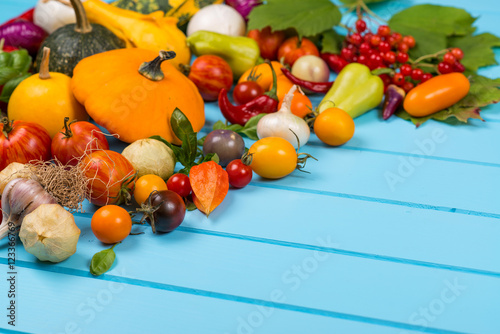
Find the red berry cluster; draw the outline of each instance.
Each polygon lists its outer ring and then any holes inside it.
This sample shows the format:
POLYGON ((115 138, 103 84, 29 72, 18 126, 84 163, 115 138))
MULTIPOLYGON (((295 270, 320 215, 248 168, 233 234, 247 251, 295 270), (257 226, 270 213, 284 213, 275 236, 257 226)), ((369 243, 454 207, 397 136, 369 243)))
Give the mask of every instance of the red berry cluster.
MULTIPOLYGON (((345 39, 344 45, 339 56, 348 62, 356 62, 366 65, 372 70, 379 68, 390 68, 394 71, 390 74, 380 74, 386 88, 391 83, 403 88, 407 92, 415 86, 428 80, 434 76, 430 73, 426 73, 415 65, 413 67, 409 62, 408 51, 415 46, 415 39, 412 35, 404 36, 397 32, 392 32, 389 26, 380 24, 375 35, 367 29, 367 23, 362 19, 358 19, 355 24, 355 31, 351 31, 345 39)), ((463 57, 463 51, 455 47, 445 54, 442 61, 437 65, 437 71, 441 74, 453 72, 463 72, 466 68, 459 62, 463 57)))

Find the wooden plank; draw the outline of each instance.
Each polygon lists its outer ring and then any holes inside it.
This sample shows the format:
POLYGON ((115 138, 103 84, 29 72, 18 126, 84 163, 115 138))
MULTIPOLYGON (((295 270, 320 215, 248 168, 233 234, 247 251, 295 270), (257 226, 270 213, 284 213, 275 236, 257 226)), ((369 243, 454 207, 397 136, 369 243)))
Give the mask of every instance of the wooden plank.
MULTIPOLYGON (((269 301, 271 292, 277 288, 286 294, 286 307, 309 310, 313 309, 330 314, 340 313, 363 318, 371 318, 416 326, 423 324, 421 310, 433 308, 426 326, 450 331, 492 333, 500 330, 499 324, 494 320, 500 309, 499 278, 474 274, 343 255, 311 249, 305 249, 178 231, 156 236, 147 231, 145 235, 132 237, 116 248, 117 260, 115 267, 106 276, 121 277, 125 280, 138 280, 149 286, 163 285, 174 286, 183 291, 200 291, 219 297, 229 295, 234 299, 242 298, 250 302, 269 301)), ((87 271, 89 260, 93 254, 103 248, 91 234, 89 226, 82 225, 84 219, 80 219, 81 235, 77 254, 57 265, 50 265, 33 263, 34 258, 19 245, 17 251, 18 266, 54 271, 62 274, 78 272, 90 276, 87 271)), ((335 242, 335 236, 320 235, 321 243, 329 245, 335 242)), ((67 286, 75 284, 62 277, 67 286)))
MULTIPOLYGON (((258 332, 263 333, 277 333, 281 331, 288 333, 304 333, 311 329, 319 332, 336 331, 347 333, 362 332, 400 334, 402 329, 393 327, 275 308, 267 306, 201 296, 184 292, 173 291, 159 287, 151 287, 119 282, 115 280, 101 280, 19 267, 19 272, 16 327, 10 327, 3 320, 0 324, 3 333, 84 333, 184 333, 225 334, 258 332)), ((7 269, 2 265, 2 271, 7 269)))

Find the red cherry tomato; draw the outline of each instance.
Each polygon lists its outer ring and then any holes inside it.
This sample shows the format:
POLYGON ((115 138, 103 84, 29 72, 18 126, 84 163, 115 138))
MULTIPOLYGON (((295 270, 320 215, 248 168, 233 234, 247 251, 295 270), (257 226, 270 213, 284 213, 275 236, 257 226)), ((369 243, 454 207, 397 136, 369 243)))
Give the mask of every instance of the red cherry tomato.
POLYGON ((229 181, 230 185, 236 188, 242 188, 249 184, 252 178, 252 168, 249 166, 244 164, 241 159, 237 159, 232 161, 227 165, 226 170, 228 174, 229 181))
POLYGON ((36 159, 45 161, 50 159, 50 152, 51 138, 47 131, 41 126, 35 123, 24 121, 17 121, 9 122, 8 118, 3 118, 0 127, 0 171, 13 162, 25 163, 36 159))
POLYGON ((223 88, 230 90, 233 82, 233 73, 228 63, 220 57, 213 55, 204 55, 196 58, 191 67, 190 72, 188 76, 196 85, 201 95, 205 101, 214 101, 218 99, 219 91, 223 88))
POLYGON ((176 193, 180 196, 183 197, 187 197, 190 193, 191 195, 192 189, 190 183, 189 178, 187 175, 180 173, 176 173, 169 178, 167 182, 167 186, 168 190, 174 191, 176 193))
POLYGON ((245 82, 238 83, 235 87, 233 91, 233 96, 234 102, 238 105, 244 104, 254 99, 255 98, 264 94, 264 90, 262 88, 257 82, 253 81, 243 81, 245 82))
POLYGON ((80 157, 93 151, 98 149, 105 150, 109 150, 109 145, 105 135, 102 132, 97 126, 91 123, 83 121, 73 123, 73 122, 68 123, 69 118, 65 118, 63 131, 56 134, 52 140, 51 148, 52 156, 53 158, 57 158, 62 164, 77 165, 80 157))
POLYGON ((284 59, 284 63, 292 66, 295 61, 302 56, 307 55, 312 55, 319 56, 319 52, 315 44, 308 39, 303 37, 300 42, 297 36, 288 39, 281 45, 278 51, 278 60, 284 59))
POLYGON ((257 43, 259 47, 261 56, 262 58, 270 60, 276 60, 279 47, 283 42, 285 38, 285 33, 282 31, 275 31, 271 32, 271 27, 267 27, 261 30, 256 29, 248 31, 247 37, 254 39, 257 43))

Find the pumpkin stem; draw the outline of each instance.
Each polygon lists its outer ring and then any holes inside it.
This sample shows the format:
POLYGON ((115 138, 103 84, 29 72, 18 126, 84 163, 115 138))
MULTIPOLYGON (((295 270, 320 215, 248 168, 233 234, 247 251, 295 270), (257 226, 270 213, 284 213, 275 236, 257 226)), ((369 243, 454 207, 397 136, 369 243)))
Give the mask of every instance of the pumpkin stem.
POLYGON ((78 120, 74 120, 70 122, 69 121, 69 117, 65 117, 64 120, 64 128, 65 128, 64 132, 60 132, 64 135, 63 139, 65 139, 69 138, 73 136, 73 134, 71 130, 71 125, 78 120))
POLYGON ((39 78, 43 80, 50 79, 51 77, 49 71, 49 62, 50 52, 50 48, 46 47, 43 48, 43 53, 39 74, 39 78))
POLYGON ((13 129, 13 121, 8 121, 10 120, 6 117, 3 117, 1 121, 1 122, 3 125, 2 133, 3 133, 7 140, 9 134, 13 129))
POLYGON ((164 74, 161 69, 161 65, 163 61, 175 58, 177 54, 173 51, 166 51, 162 50, 159 52, 159 56, 152 61, 142 63, 139 68, 139 73, 148 79, 155 81, 160 81, 164 79, 164 74))
POLYGON ((84 8, 80 0, 70 0, 71 4, 74 9, 76 18, 76 22, 75 31, 83 34, 88 33, 92 31, 92 27, 89 22, 84 8))

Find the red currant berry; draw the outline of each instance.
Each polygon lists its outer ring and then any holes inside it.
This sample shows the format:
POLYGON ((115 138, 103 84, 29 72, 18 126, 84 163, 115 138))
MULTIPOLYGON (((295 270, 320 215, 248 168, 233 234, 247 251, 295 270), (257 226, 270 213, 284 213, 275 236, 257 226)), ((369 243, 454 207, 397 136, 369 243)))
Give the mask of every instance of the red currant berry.
POLYGON ((386 41, 390 44, 389 45, 392 47, 396 46, 397 42, 394 37, 390 36, 387 39, 386 37, 386 41))
POLYGON ((354 56, 354 51, 353 53, 352 49, 347 48, 343 48, 340 53, 341 57, 345 59, 347 61, 352 61, 352 57, 354 56))
POLYGON ((355 24, 355 25, 357 32, 361 33, 366 30, 367 26, 366 22, 364 20, 360 19, 358 19, 355 24))
POLYGON ((413 48, 414 47, 416 43, 414 37, 410 35, 403 37, 402 42, 403 43, 407 44, 409 48, 413 48))
POLYGON ((379 51, 384 52, 384 53, 390 51, 391 49, 391 48, 390 44, 386 41, 381 41, 379 45, 379 51))
POLYGON ((430 73, 424 73, 421 78, 420 81, 420 83, 422 83, 432 78, 434 76, 430 73))
POLYGON ((368 32, 363 36, 364 38, 364 42, 369 43, 370 43, 371 38, 375 35, 374 34, 370 32, 368 32))
POLYGON ((350 36, 350 42, 355 45, 359 45, 361 44, 363 40, 362 36, 358 33, 355 33, 350 36))
POLYGON ((359 46, 359 50, 360 54, 368 54, 371 49, 371 47, 368 43, 364 42, 359 46))
POLYGON ((373 46, 377 46, 379 45, 381 41, 381 37, 377 35, 373 35, 370 40, 370 44, 373 46))
POLYGON ((422 70, 418 68, 412 70, 411 77, 413 80, 417 81, 421 79, 423 74, 424 74, 423 70, 422 70))
POLYGON ((407 93, 412 89, 414 88, 414 84, 411 82, 405 82, 402 87, 405 92, 407 93))
POLYGON ((391 34, 391 38, 392 36, 397 44, 398 43, 402 41, 402 35, 399 33, 395 32, 391 34))
POLYGON ((382 25, 378 27, 377 34, 378 35, 381 37, 386 37, 390 35, 391 31, 389 26, 385 25, 382 25))
POLYGON ((454 72, 458 72, 463 73, 465 70, 465 66, 458 61, 456 61, 453 65, 452 67, 454 72))
POLYGON ((396 59, 396 54, 394 52, 390 51, 388 52, 386 52, 383 58, 384 58, 384 60, 387 64, 391 64, 395 63, 396 59))
POLYGON ((398 49, 400 52, 407 53, 409 50, 409 46, 405 43, 400 43, 398 47, 398 49))
POLYGON ((411 75, 412 71, 412 69, 411 65, 407 64, 405 64, 400 67, 400 72, 403 76, 407 76, 411 75))
POLYGON ((355 54, 352 58, 352 62, 358 62, 358 56, 356 55, 355 54))
POLYGON ((443 57, 443 62, 447 63, 451 65, 453 65, 455 63, 456 59, 454 55, 450 52, 447 52, 443 57))
POLYGON ((350 49, 354 51, 357 49, 356 45, 352 44, 349 44, 345 47, 348 49, 350 49))
POLYGON ((399 73, 395 73, 392 79, 393 83, 396 85, 400 86, 404 85, 405 81, 403 74, 399 73))
POLYGON ((450 52, 452 53, 457 60, 461 60, 462 59, 464 55, 463 51, 459 48, 453 48, 450 52))
POLYGON ((365 64, 365 66, 368 60, 367 56, 362 54, 358 57, 358 58, 357 62, 361 64, 365 64))
POLYGON ((440 74, 444 74, 451 73, 453 70, 451 65, 447 63, 443 62, 440 62, 437 67, 437 69, 440 74))
POLYGON ((409 57, 407 53, 398 52, 396 57, 396 61, 400 63, 406 63, 408 61, 409 57))

